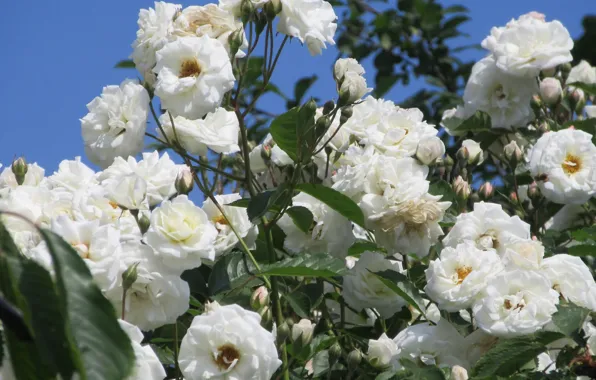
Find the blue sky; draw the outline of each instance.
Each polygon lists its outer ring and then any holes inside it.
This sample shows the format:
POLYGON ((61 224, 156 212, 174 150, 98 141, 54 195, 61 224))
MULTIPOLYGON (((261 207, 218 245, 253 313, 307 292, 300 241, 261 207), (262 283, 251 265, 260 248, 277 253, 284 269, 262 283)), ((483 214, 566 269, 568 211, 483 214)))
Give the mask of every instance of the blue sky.
MULTIPOLYGON (((152 1, 128 0, 77 1, 73 0, 48 1, 21 0, 8 2, 0 13, 0 33, 3 37, 3 50, 0 68, 3 77, 0 83, 0 101, 3 111, 0 129, 0 164, 9 165, 15 156, 24 155, 29 162, 36 162, 46 169, 46 175, 52 174, 61 160, 82 156, 85 162, 79 119, 86 114, 86 104, 100 94, 103 86, 119 83, 127 77, 136 78, 135 70, 113 69, 116 62, 129 56, 137 27, 136 22, 139 9, 152 6, 152 1)), ((464 25, 463 30, 471 36, 461 44, 479 43, 489 32, 491 26, 502 25, 512 18, 532 10, 545 13, 548 19, 558 19, 567 27, 574 38, 581 34, 581 19, 590 0, 502 0, 496 1, 476 0, 440 1, 445 5, 462 4, 470 8, 472 20, 464 25)), ((322 99, 334 97, 334 85, 331 75, 331 68, 337 52, 332 46, 321 56, 312 58, 306 49, 295 40, 284 52, 273 80, 284 92, 291 93, 295 79, 317 73, 319 79, 311 91, 322 99)), ((407 87, 396 87, 385 97, 397 102, 415 91, 420 84, 415 83, 407 87)), ((268 97, 263 105, 270 110, 284 111, 283 102, 268 97)), ((481 58, 484 53, 480 51, 468 52, 473 58, 481 58)), ((182 2, 184 6, 198 3, 182 2)))

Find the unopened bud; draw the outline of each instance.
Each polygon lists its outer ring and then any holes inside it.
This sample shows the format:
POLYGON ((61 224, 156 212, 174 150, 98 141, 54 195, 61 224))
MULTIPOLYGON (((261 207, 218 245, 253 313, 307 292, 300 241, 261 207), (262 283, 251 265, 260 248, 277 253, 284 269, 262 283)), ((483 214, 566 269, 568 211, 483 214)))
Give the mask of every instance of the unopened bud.
POLYGON ((584 91, 581 89, 577 88, 570 92, 569 96, 570 102, 576 112, 581 113, 586 103, 586 99, 584 91))
POLYGON ((465 147, 461 147, 456 153, 456 157, 458 165, 461 167, 463 167, 467 165, 470 155, 468 149, 465 147))
POLYGON ((471 191, 471 190, 470 186, 467 181, 464 180, 462 176, 458 176, 452 183, 452 187, 459 199, 463 200, 467 200, 470 195, 471 191))
POLYGON ((268 21, 268 17, 266 13, 264 12, 256 12, 254 17, 256 29, 256 34, 261 34, 261 33, 267 25, 268 21))
POLYGON ((328 351, 328 355, 329 365, 332 366, 336 363, 341 356, 342 352, 342 349, 339 343, 335 342, 329 349, 328 351))
POLYGON ((329 116, 324 115, 317 120, 315 125, 316 135, 319 136, 323 135, 328 129, 331 125, 331 120, 329 116))
POLYGON ((462 147, 466 148, 469 154, 468 159, 468 164, 473 166, 478 165, 484 161, 484 156, 483 151, 479 143, 473 140, 467 139, 462 142, 462 147))
POLYGON ((556 104, 560 101, 562 94, 562 89, 560 81, 558 79, 549 77, 542 80, 540 84, 540 95, 545 104, 552 106, 556 104))
POLYGON ((517 144, 515 140, 513 140, 505 146, 503 151, 505 157, 508 161, 512 168, 516 168, 518 164, 521 160, 523 158, 523 154, 520 148, 517 144))
POLYGON ((124 291, 126 291, 132 287, 132 286, 136 281, 138 277, 138 273, 137 269, 140 262, 136 262, 126 269, 122 274, 122 286, 124 291))
POLYGON ((256 311, 260 310, 265 306, 269 305, 269 292, 265 286, 261 286, 255 290, 252 294, 250 300, 251 307, 256 311))
POLYGON ((334 110, 335 107, 335 103, 331 100, 330 100, 326 102, 323 107, 323 114, 326 115, 330 113, 334 110))
POLYGON ((264 8, 266 13, 269 20, 273 20, 274 19, 276 15, 280 13, 282 9, 282 5, 280 0, 271 0, 265 4, 264 8))
POLYGON ((537 184, 538 183, 534 182, 528 186, 527 193, 528 198, 531 200, 532 204, 533 205, 537 204, 540 199, 541 199, 542 195, 540 189, 537 184))
POLYGON ((271 146, 267 145, 263 145, 261 151, 261 156, 265 162, 268 162, 271 158, 272 153, 272 149, 271 146))
POLYGON ((542 105, 542 101, 539 95, 533 95, 531 99, 531 107, 534 111, 535 112, 540 112, 543 104, 542 105))
POLYGON ((557 69, 555 68, 548 68, 550 69, 546 69, 542 70, 542 73, 545 78, 548 77, 552 77, 556 75, 557 69))
POLYGON ((435 136, 430 136, 432 137, 427 137, 420 140, 415 154, 417 159, 424 165, 431 165, 435 163, 437 159, 441 158, 445 152, 445 148, 444 144, 441 139, 435 136))
POLYGON ((347 361, 348 367, 350 371, 354 371, 357 367, 358 368, 362 360, 362 354, 359 349, 354 349, 348 354, 347 361))
POLYGON ((446 155, 444 159, 444 164, 446 168, 451 168, 453 167, 455 162, 453 158, 451 156, 447 155, 446 155))
POLYGON ((264 327, 271 325, 272 319, 272 312, 269 306, 264 306, 258 313, 261 318, 261 325, 264 327))
POLYGON ((478 193, 481 200, 486 200, 490 199, 493 195, 494 194, 494 190, 493 185, 489 182, 484 182, 479 189, 478 193))
POLYGON ((25 157, 19 157, 19 158, 13 161, 11 168, 13 174, 14 174, 16 181, 18 185, 22 185, 25 179, 28 170, 28 166, 24 158, 25 157))
POLYGON ((183 195, 189 194, 192 190, 194 186, 193 178, 192 174, 190 170, 187 166, 184 166, 179 172, 175 181, 175 188, 178 194, 183 195))
POLYGON ((303 347, 307 345, 312 341, 314 329, 314 324, 310 320, 306 319, 302 319, 297 323, 292 326, 292 341, 296 342, 296 341, 300 340, 299 344, 303 347))
POLYGON ((139 219, 138 217, 137 223, 141 234, 145 234, 148 230, 150 226, 150 221, 149 217, 145 214, 143 213, 139 219))
POLYGON ((451 374, 451 380, 468 380, 468 373, 466 369, 458 365, 456 365, 452 367, 451 374))
POLYGON ((353 107, 351 106, 346 107, 342 108, 341 112, 340 121, 340 125, 342 125, 346 123, 353 114, 353 107))
POLYGON ((518 201, 518 197, 516 192, 514 191, 512 191, 509 195, 509 199, 515 203, 519 202, 518 201))
POLYGON ((283 344, 290 336, 291 335, 291 331, 290 327, 286 321, 284 321, 281 325, 277 327, 277 331, 276 340, 278 344, 279 345, 283 344))
POLYGON ((317 105, 314 99, 312 99, 312 98, 301 107, 306 110, 313 114, 316 112, 317 106, 317 105))
POLYGON ((230 48, 230 57, 234 57, 242 45, 244 41, 245 36, 243 27, 240 27, 229 35, 228 40, 228 41, 230 48))
POLYGON ((243 23, 245 24, 252 19, 253 16, 255 11, 255 7, 252 1, 253 0, 243 0, 241 4, 241 18, 243 23))
POLYGON ((567 79, 568 76, 572 68, 572 67, 571 63, 566 63, 559 66, 559 69, 564 79, 567 79))

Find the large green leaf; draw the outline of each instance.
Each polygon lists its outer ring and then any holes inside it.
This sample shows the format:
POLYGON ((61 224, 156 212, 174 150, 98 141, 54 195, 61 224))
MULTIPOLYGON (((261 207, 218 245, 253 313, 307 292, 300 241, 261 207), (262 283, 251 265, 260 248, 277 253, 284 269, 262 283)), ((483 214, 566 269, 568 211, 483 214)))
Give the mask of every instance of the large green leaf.
POLYGON ((583 308, 572 303, 561 301, 557 307, 557 313, 553 314, 552 319, 554 324, 560 332, 572 338, 576 338, 578 333, 581 331, 583 324, 590 313, 590 310, 583 308))
POLYGON ((486 113, 482 111, 476 111, 474 115, 466 119, 458 126, 453 130, 458 133, 469 132, 473 132, 475 133, 483 131, 489 131, 491 128, 491 117, 486 113))
POLYGON ((233 252, 218 259, 212 269, 208 282, 209 293, 213 296, 224 291, 233 289, 241 285, 247 286, 250 279, 251 273, 255 273, 255 267, 250 261, 246 260, 243 254, 239 252, 233 252))
POLYGON ((328 278, 341 275, 346 271, 345 262, 342 260, 331 256, 327 254, 319 254, 309 255, 305 254, 294 258, 288 258, 273 264, 265 266, 258 275, 261 276, 267 275, 274 276, 290 276, 313 277, 321 277, 328 278))
POLYGON ((312 184, 304 183, 296 186, 296 189, 309 195, 319 200, 351 221, 364 228, 364 214, 357 204, 350 198, 343 194, 333 189, 320 184, 312 184))
POLYGON ((496 376, 510 376, 538 355, 547 350, 547 345, 552 342, 565 337, 563 333, 548 331, 541 331, 534 334, 516 337, 500 341, 485 354, 480 359, 475 365, 471 372, 472 376, 482 378, 486 377, 493 378, 496 376))
POLYGON ((82 379, 102 379, 109 380, 126 378, 133 369, 135 357, 129 338, 119 325, 113 306, 103 295, 95 283, 87 266, 73 248, 58 235, 48 230, 40 229, 52 257, 58 294, 69 331, 78 349, 80 374, 82 379))
POLYGON ((270 132, 275 142, 294 162, 298 162, 298 137, 296 127, 298 118, 299 108, 295 107, 274 119, 270 126, 270 132))
MULTIPOLYGON (((287 186, 284 184, 275 189, 262 192, 249 200, 247 207, 247 214, 252 223, 256 224, 260 223, 259 219, 269 211, 279 209, 276 204, 286 192, 287 186)), ((238 200, 231 205, 234 206, 240 206, 245 203, 236 203, 244 200, 238 200)))
POLYGON ((410 305, 418 310, 424 315, 425 313, 425 309, 424 302, 419 291, 412 282, 408 279, 406 275, 390 270, 379 272, 371 272, 384 284, 398 295, 402 297, 410 305))
POLYGON ((309 297, 303 293, 299 292, 288 293, 284 294, 284 297, 290 306, 299 317, 303 318, 308 319, 310 315, 310 311, 311 303, 309 297))
POLYGON ((589 241, 585 244, 581 244, 570 246, 567 253, 570 255, 577 256, 592 256, 596 257, 596 242, 592 241, 589 241))
POLYGON ((348 252, 348 256, 359 257, 363 253, 367 251, 380 252, 386 253, 386 250, 383 248, 378 246, 376 243, 362 240, 356 242, 349 248, 348 252))

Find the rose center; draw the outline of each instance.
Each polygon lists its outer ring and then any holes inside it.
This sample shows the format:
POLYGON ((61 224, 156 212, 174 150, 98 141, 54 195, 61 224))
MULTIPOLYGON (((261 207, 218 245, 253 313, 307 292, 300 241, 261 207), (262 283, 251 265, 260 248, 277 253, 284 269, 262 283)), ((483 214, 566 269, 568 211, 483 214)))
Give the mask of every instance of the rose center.
POLYGON ((464 266, 462 267, 458 267, 456 271, 457 275, 457 283, 458 285, 462 283, 465 279, 472 271, 473 270, 472 267, 468 266, 464 266))
POLYGON ((227 220, 223 215, 224 214, 221 214, 217 216, 213 218, 212 217, 212 221, 216 226, 217 229, 217 225, 229 225, 228 221, 227 220))
POLYGON ((563 171, 568 175, 574 174, 579 171, 582 167, 581 163, 581 159, 578 157, 569 153, 568 153, 565 158, 565 159, 562 164, 563 171))
POLYGON ((236 347, 230 344, 225 344, 219 347, 217 352, 218 353, 214 354, 213 360, 220 370, 228 370, 234 363, 240 359, 240 352, 236 348, 236 347))
POLYGON ((179 77, 181 78, 190 77, 196 77, 200 75, 201 73, 201 68, 197 60, 193 58, 194 59, 188 59, 182 62, 180 69, 179 77))

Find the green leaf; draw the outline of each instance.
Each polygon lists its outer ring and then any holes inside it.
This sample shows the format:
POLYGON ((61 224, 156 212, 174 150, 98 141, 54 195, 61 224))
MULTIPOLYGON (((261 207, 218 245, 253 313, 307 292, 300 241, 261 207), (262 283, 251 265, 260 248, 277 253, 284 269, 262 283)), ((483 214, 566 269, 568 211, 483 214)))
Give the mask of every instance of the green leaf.
POLYGON ((394 379, 405 380, 445 380, 446 378, 444 374, 438 367, 434 366, 421 364, 419 365, 409 360, 403 359, 400 362, 404 368, 404 370, 400 372, 396 373, 394 379))
POLYGON ((113 67, 116 68, 120 68, 133 69, 136 67, 133 61, 131 60, 121 60, 113 67))
MULTIPOLYGON (((286 191, 287 188, 285 184, 284 184, 275 189, 265 191, 258 194, 254 197, 249 200, 247 208, 247 213, 249 218, 253 224, 258 224, 260 223, 259 219, 263 216, 269 211, 273 209, 276 203, 286 191)), ((231 205, 236 206, 236 201, 231 205)))
POLYGON ((74 249, 59 236, 50 231, 41 228, 40 232, 47 245, 53 261, 58 294, 69 331, 75 342, 81 362, 79 366, 82 379, 104 379, 108 380, 126 378, 133 369, 135 357, 130 340, 124 331, 120 327, 113 307, 94 282, 91 274, 87 266, 74 249))
POLYGON ((447 181, 443 180, 439 180, 430 184, 429 189, 430 194, 438 196, 442 196, 441 201, 457 202, 457 197, 451 185, 447 181))
POLYGON ((587 227, 576 230, 571 232, 572 238, 578 241, 596 240, 596 226, 589 226, 591 227, 587 227))
POLYGON ((191 293, 200 295, 204 297, 208 297, 209 293, 207 286, 207 283, 202 274, 199 268, 193 268, 195 269, 187 270, 181 274, 181 278, 188 283, 191 293))
POLYGON ((346 271, 345 262, 342 260, 331 256, 327 254, 317 254, 311 255, 306 254, 291 258, 287 258, 274 264, 264 266, 258 276, 277 276, 288 277, 286 276, 316 277, 329 278, 342 275, 346 271))
POLYGON ((418 290, 410 280, 403 274, 390 270, 379 272, 371 272, 384 284, 394 292, 401 297, 410 305, 425 315, 425 309, 424 302, 418 290))
POLYGON ((293 221, 296 226, 303 232, 308 234, 312 226, 314 217, 310 210, 305 207, 299 206, 295 206, 288 209, 286 213, 293 221))
POLYGON ((298 118, 299 108, 295 107, 284 113, 273 120, 270 126, 270 132, 275 142, 294 162, 298 162, 298 139, 296 126, 298 118))
POLYGON ((72 353, 76 348, 72 347, 72 343, 66 330, 66 317, 60 308, 60 300, 57 295, 55 286, 48 271, 32 260, 27 260, 22 262, 22 271, 19 282, 19 287, 28 305, 32 316, 31 323, 41 357, 45 364, 54 372, 58 373, 65 379, 70 378, 77 370, 72 353))
POLYGON ((592 142, 596 141, 596 118, 589 118, 582 120, 573 120, 566 122, 563 126, 563 128, 568 128, 572 126, 576 129, 586 132, 592 135, 592 142))
POLYGON ((364 228, 364 215, 362 211, 352 199, 341 193, 333 189, 320 184, 312 184, 304 183, 296 186, 296 189, 309 195, 321 201, 331 208, 351 221, 364 228))
POLYGON ((255 269, 254 265, 249 261, 244 259, 244 254, 237 252, 233 252, 219 258, 213 266, 208 282, 209 292, 212 296, 224 291, 233 289, 247 282, 250 273, 254 273, 255 269))
POLYGON ((579 82, 572 82, 574 83, 569 83, 566 85, 575 87, 581 89, 587 94, 596 96, 596 84, 590 84, 579 82))
POLYGON ((590 243, 592 244, 581 244, 572 246, 568 248, 568 254, 574 256, 592 256, 596 257, 596 243, 592 242, 590 243))
POLYGON ((308 319, 310 315, 310 309, 311 305, 309 297, 303 293, 299 292, 293 292, 291 293, 284 294, 284 297, 290 306, 299 317, 303 318, 308 319))
POLYGON ((473 132, 475 133, 483 131, 489 131, 491 128, 491 120, 490 115, 482 111, 476 111, 475 114, 465 120, 458 126, 454 129, 457 133, 468 132, 473 132))
POLYGON ((570 337, 574 338, 577 333, 581 331, 583 324, 590 312, 590 310, 584 308, 568 302, 560 302, 557 308, 557 312, 552 317, 553 322, 560 332, 570 337))
POLYGON ((385 249, 372 242, 363 240, 355 242, 349 249, 348 252, 348 256, 359 257, 363 253, 367 251, 379 252, 386 253, 385 249))
MULTIPOLYGON (((515 175, 515 179, 517 180, 517 185, 519 186, 528 185, 534 182, 534 179, 529 172, 524 172, 515 175)), ((506 181, 510 184, 514 184, 514 175, 512 174, 507 174, 506 179, 506 181)))
POLYGON ((470 372, 472 376, 482 377, 507 376, 511 375, 538 355, 547 350, 547 345, 552 342, 565 337, 565 335, 558 332, 546 331, 541 331, 534 334, 516 337, 509 339, 500 341, 481 357, 470 372))

